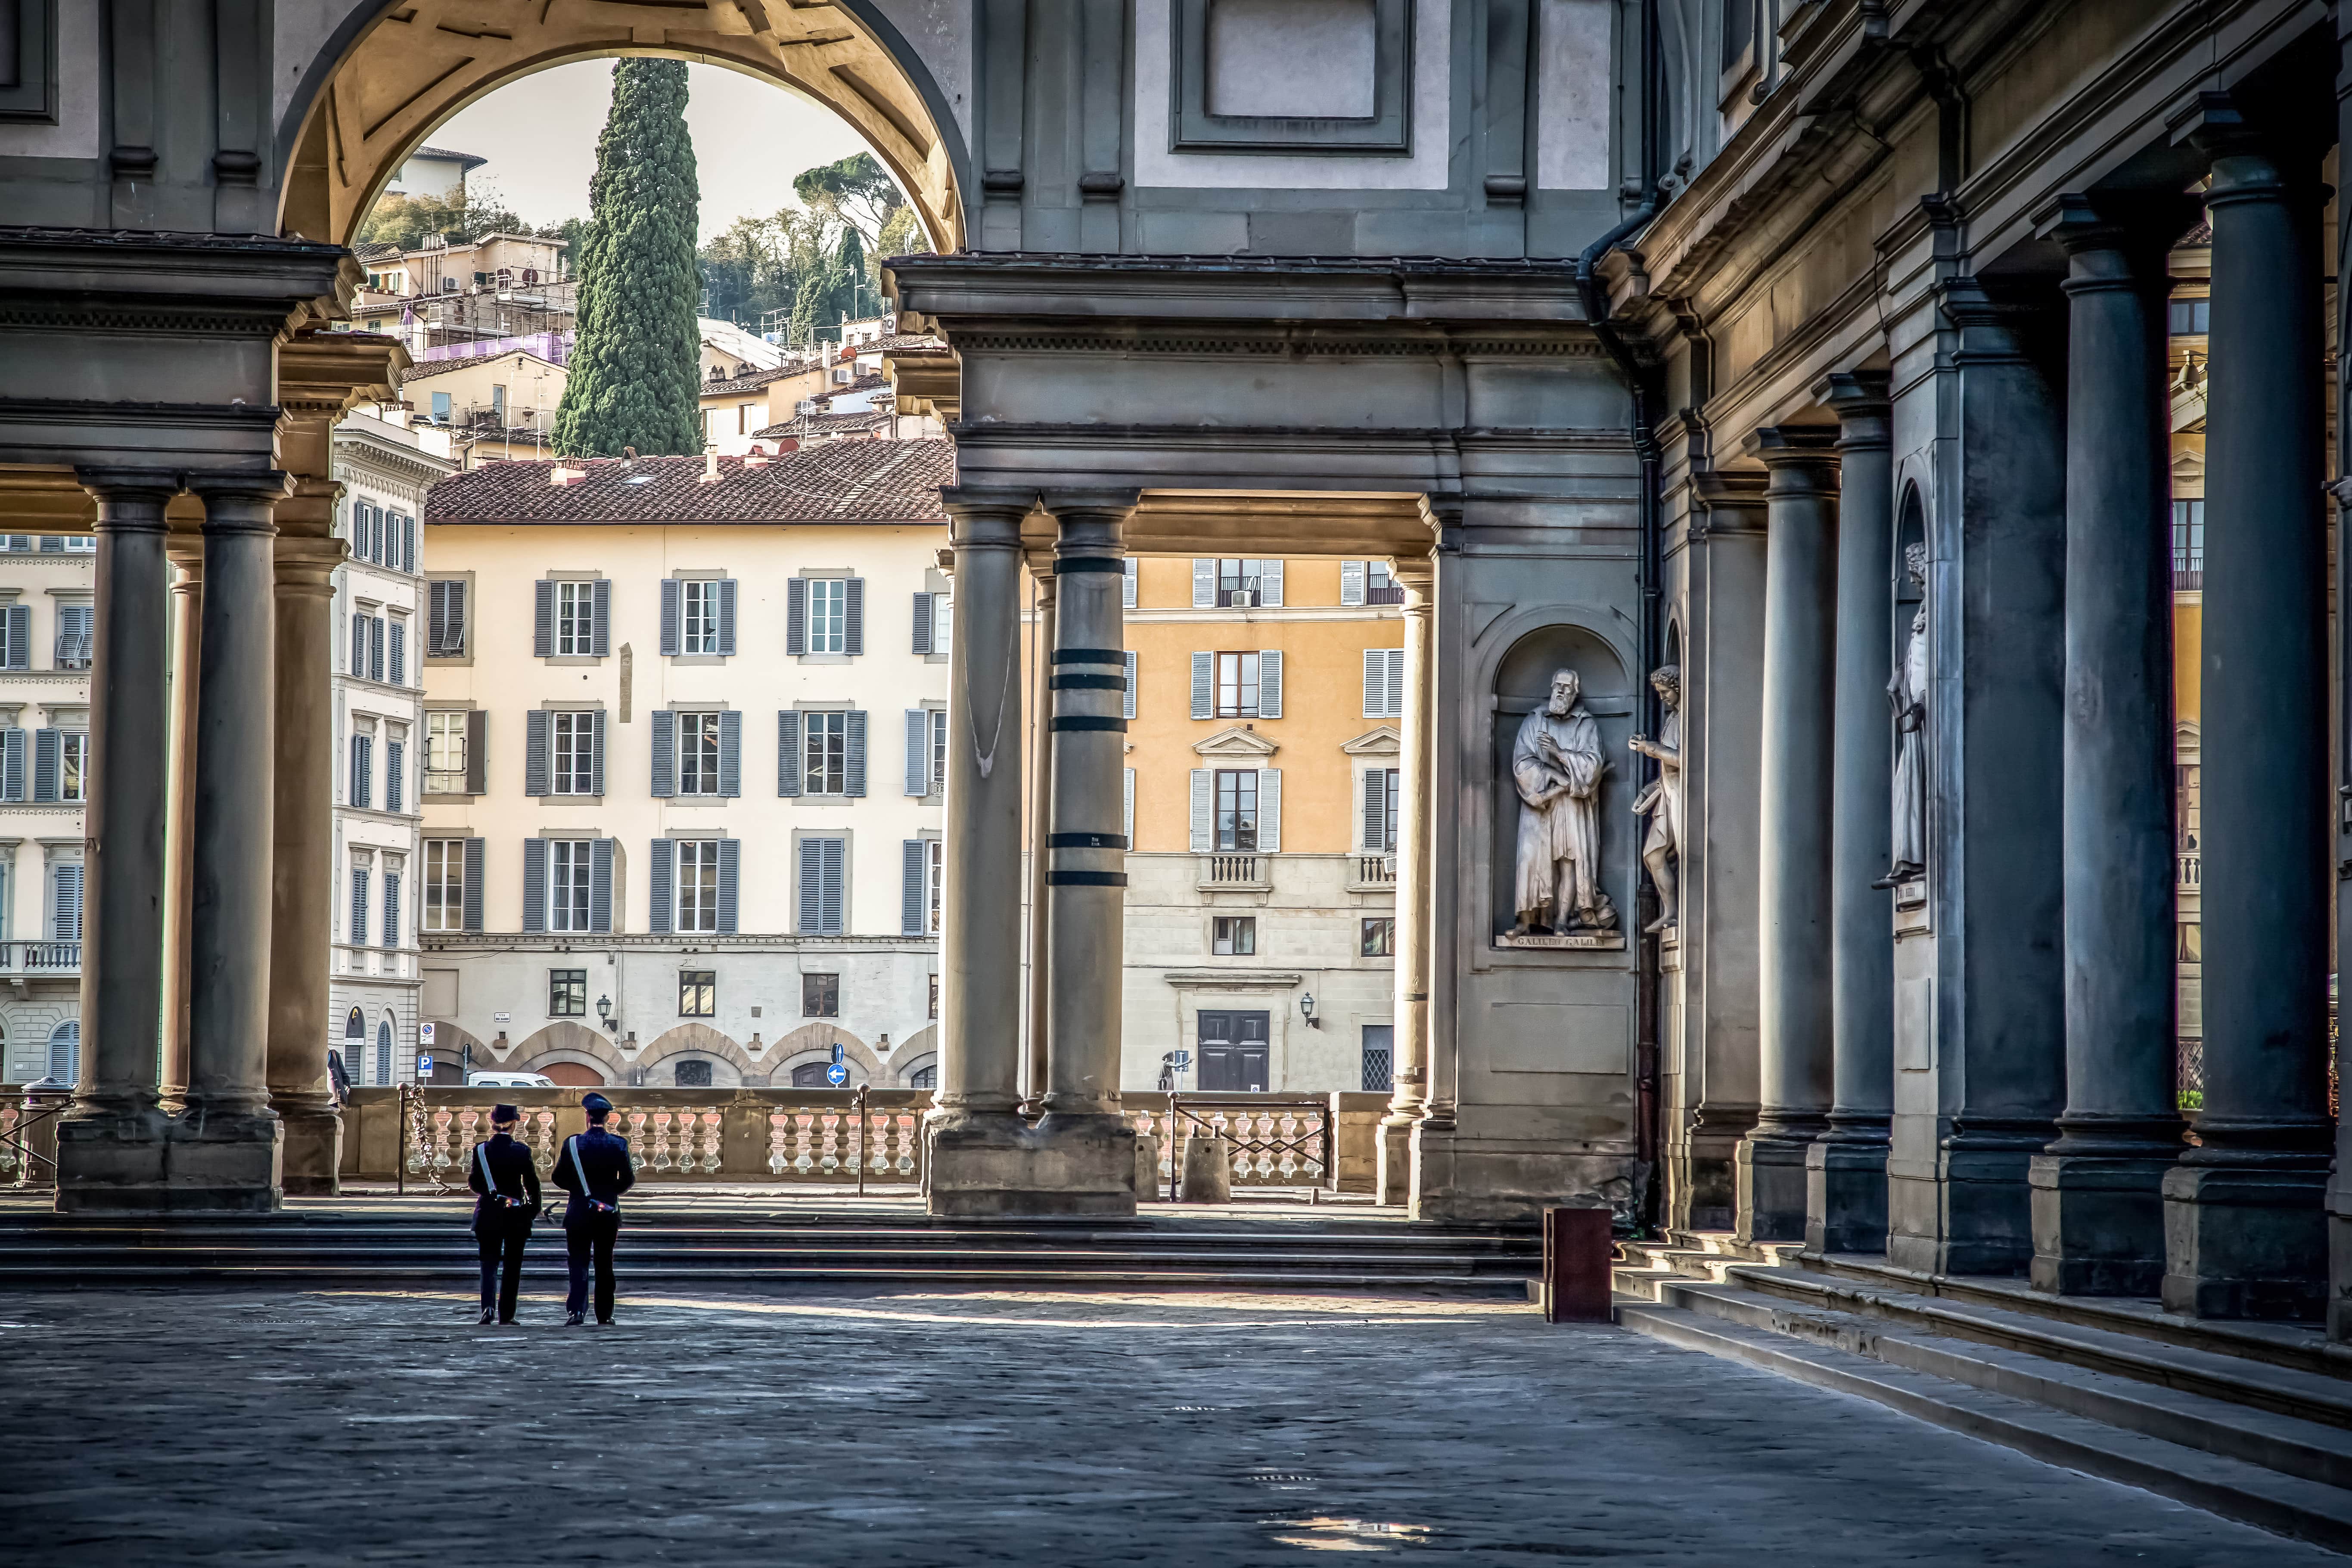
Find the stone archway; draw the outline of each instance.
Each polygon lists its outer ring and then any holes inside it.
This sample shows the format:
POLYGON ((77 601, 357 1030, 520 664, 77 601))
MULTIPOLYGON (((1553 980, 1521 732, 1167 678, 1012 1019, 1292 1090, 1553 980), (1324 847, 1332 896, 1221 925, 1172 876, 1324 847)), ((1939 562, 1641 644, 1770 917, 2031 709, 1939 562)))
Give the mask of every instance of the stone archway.
POLYGON ((688 1022, 678 1025, 650 1042, 637 1056, 635 1066, 646 1074, 648 1084, 654 1081, 654 1073, 663 1063, 677 1058, 715 1058, 732 1068, 739 1083, 756 1072, 751 1058, 740 1044, 705 1023, 688 1022))
POLYGON ((871 0, 803 8, 780 0, 718 0, 696 13, 614 0, 568 0, 564 5, 516 6, 488 21, 478 0, 367 0, 353 6, 309 64, 277 132, 285 179, 278 211, 278 231, 288 236, 347 244, 386 182, 431 132, 461 109, 524 74, 583 59, 658 55, 720 66, 775 83, 828 108, 856 131, 908 194, 936 250, 955 251, 965 244, 964 191, 971 184, 968 158, 951 109, 928 65, 871 0))
POLYGON ((516 1071, 541 1071, 541 1064, 569 1061, 588 1065, 602 1072, 606 1083, 625 1081, 629 1065, 615 1047, 593 1030, 570 1020, 556 1020, 526 1038, 509 1053, 506 1063, 516 1071))
POLYGON ((854 1067, 853 1080, 874 1086, 889 1080, 890 1074, 878 1057, 859 1038, 828 1022, 811 1022, 782 1037, 770 1047, 771 1082, 778 1087, 791 1087, 793 1068, 813 1062, 829 1060, 833 1046, 842 1046, 845 1061, 854 1067))

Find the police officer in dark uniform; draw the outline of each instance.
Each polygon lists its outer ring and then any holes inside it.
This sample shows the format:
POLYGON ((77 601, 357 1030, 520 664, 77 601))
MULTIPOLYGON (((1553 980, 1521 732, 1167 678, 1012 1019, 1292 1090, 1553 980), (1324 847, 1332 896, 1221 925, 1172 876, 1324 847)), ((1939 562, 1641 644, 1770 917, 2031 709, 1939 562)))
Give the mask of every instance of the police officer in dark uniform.
POLYGON ((516 1106, 500 1104, 492 1109, 493 1137, 477 1145, 469 1165, 468 1185, 478 1195, 472 1226, 478 1240, 481 1269, 480 1322, 514 1322, 523 1255, 532 1226, 542 1207, 541 1183, 529 1148, 512 1135, 520 1117, 516 1106))
POLYGON ((635 1184, 626 1142, 604 1128, 613 1105, 602 1093, 590 1092, 582 1101, 589 1124, 585 1131, 567 1137, 555 1163, 554 1180, 571 1194, 564 1217, 570 1277, 566 1326, 582 1325, 588 1299, 590 1265, 593 1261, 596 1318, 601 1326, 613 1322, 615 1287, 612 1258, 620 1219, 617 1199, 635 1184))

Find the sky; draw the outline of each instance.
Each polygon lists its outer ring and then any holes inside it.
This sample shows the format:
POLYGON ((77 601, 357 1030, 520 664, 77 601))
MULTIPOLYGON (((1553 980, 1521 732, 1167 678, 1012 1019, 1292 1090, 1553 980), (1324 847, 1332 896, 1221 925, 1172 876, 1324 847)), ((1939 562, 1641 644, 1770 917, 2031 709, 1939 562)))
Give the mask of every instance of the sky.
MULTIPOLYGON (((593 60, 551 68, 506 86, 453 117, 426 138, 430 146, 486 156, 490 162, 469 176, 469 183, 488 177, 508 206, 533 224, 553 224, 570 216, 586 216, 597 142, 610 104, 612 60, 593 60)), ((793 204, 791 179, 802 170, 867 150, 862 139, 834 113, 781 87, 720 68, 689 63, 688 125, 695 142, 701 201, 698 235, 706 242, 742 216, 762 216, 793 204)))

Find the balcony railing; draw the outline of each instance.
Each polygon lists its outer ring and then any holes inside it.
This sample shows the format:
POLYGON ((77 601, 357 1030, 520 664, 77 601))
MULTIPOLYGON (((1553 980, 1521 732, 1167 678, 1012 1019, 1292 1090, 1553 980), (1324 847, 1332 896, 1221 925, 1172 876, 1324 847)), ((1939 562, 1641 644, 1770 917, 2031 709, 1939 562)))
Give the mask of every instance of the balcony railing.
POLYGON ((90 668, 92 658, 92 637, 90 634, 61 635, 56 639, 54 650, 54 667, 58 669, 85 670, 90 668))
POLYGON ((1354 882, 1358 885, 1393 886, 1395 879, 1395 858, 1391 853, 1356 856, 1354 882))
POLYGON ((1204 885, 1227 884, 1255 884, 1260 881, 1258 857, 1253 854, 1224 853, 1209 855, 1204 862, 1202 880, 1204 885))
POLYGON ((2173 574, 2173 587, 2175 592, 2202 592, 2202 568, 2200 563, 2192 567, 2176 565, 2173 574))
POLYGON ((79 973, 81 947, 80 941, 0 942, 0 975, 19 976, 42 975, 72 976, 79 973))
POLYGON ((2177 854, 2177 887, 2183 889, 2199 889, 2201 885, 2201 851, 2184 851, 2177 854))

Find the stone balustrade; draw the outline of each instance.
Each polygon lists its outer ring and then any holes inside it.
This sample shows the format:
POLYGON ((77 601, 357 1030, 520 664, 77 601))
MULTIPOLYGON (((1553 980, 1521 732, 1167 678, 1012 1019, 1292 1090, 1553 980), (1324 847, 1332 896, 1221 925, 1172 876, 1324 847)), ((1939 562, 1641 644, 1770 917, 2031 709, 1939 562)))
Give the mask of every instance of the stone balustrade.
POLYGON ((0 1187, 53 1187, 55 1184, 58 1116, 69 1100, 66 1091, 0 1088, 0 1187))

